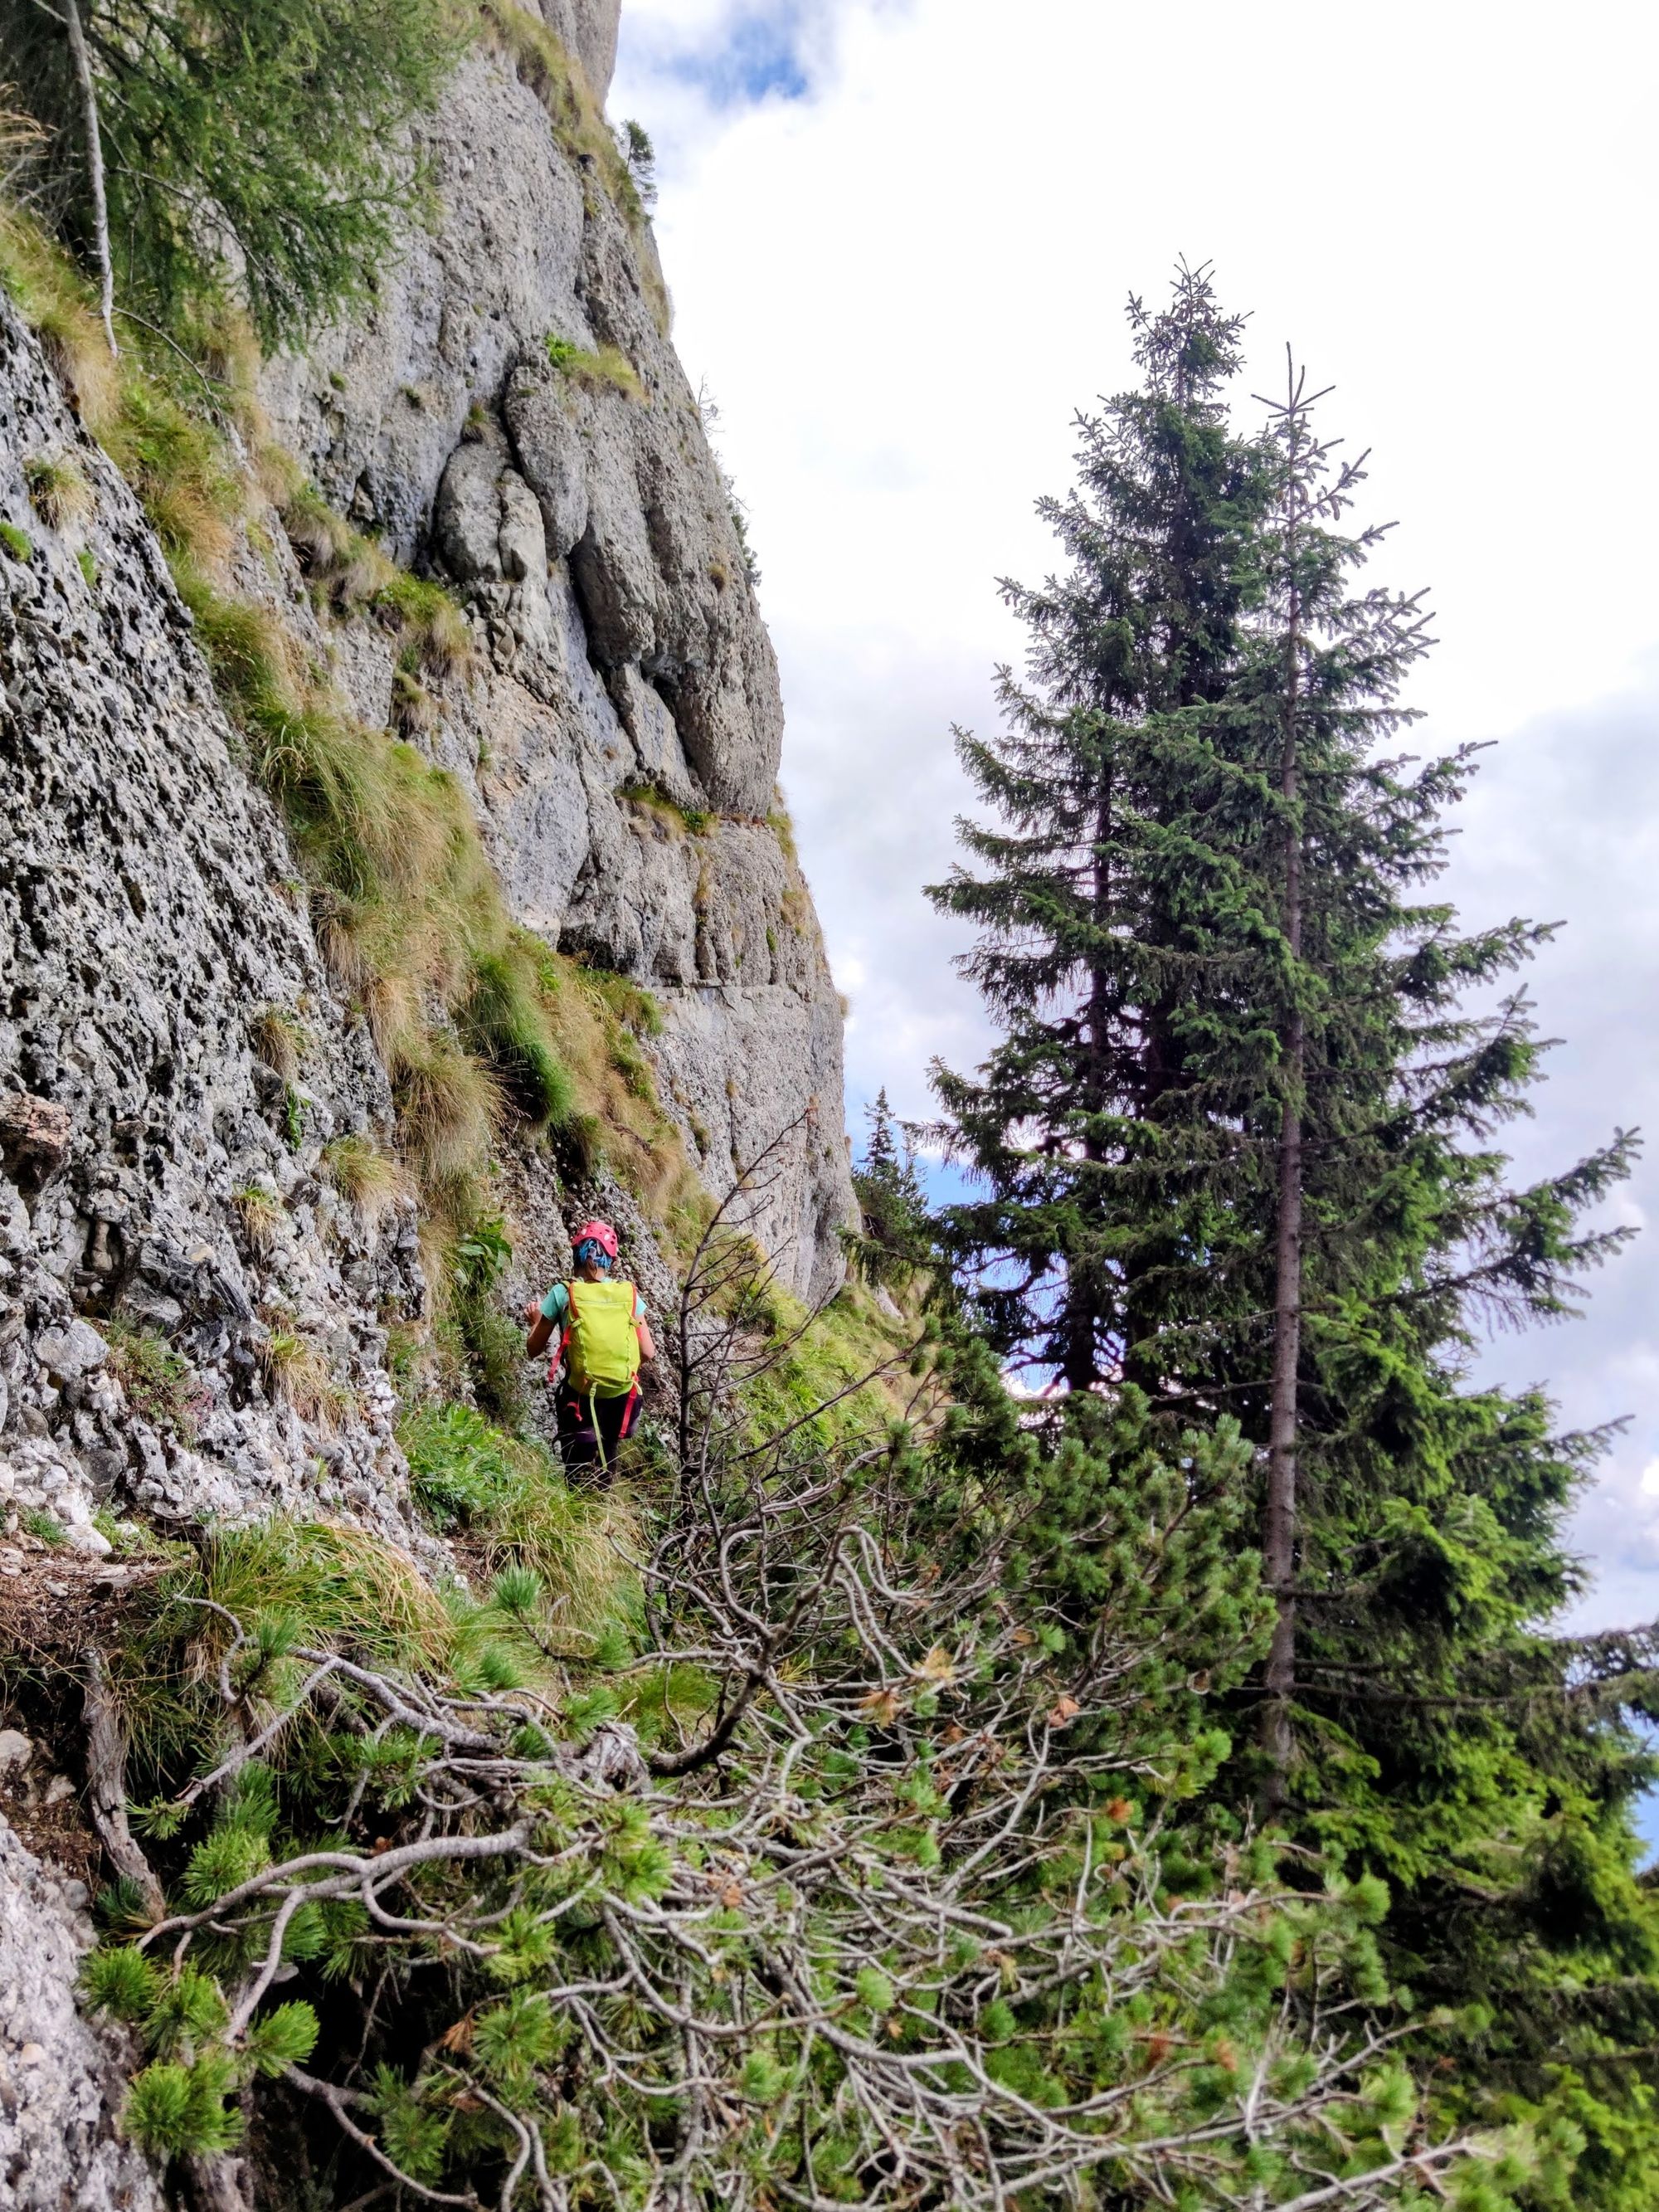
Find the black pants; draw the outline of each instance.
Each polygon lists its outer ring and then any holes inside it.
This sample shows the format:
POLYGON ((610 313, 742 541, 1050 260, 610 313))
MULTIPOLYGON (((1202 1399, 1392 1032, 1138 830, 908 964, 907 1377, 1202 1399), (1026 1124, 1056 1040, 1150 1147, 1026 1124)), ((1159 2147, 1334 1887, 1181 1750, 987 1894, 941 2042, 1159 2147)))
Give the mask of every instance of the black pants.
POLYGON ((580 1398, 567 1385, 559 1386, 555 1401, 556 1430, 564 1466, 568 1473, 603 1461, 607 1471, 614 1471, 618 1448, 630 1433, 641 1395, 637 1386, 619 1395, 580 1398))

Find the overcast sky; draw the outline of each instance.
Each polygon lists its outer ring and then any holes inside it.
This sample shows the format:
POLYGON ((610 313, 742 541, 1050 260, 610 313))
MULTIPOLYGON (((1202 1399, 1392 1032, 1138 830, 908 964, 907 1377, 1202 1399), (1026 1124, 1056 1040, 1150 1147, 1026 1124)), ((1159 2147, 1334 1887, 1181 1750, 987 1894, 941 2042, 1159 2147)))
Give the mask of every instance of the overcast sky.
MULTIPOLYGON (((839 981, 849 998, 849 1115, 883 1082, 902 1112, 925 1113, 929 1060, 976 1062, 987 1042, 976 999, 950 966, 961 941, 921 896, 947 869, 963 792, 950 747, 951 724, 991 725, 990 671, 1022 650, 994 580, 1041 575, 1052 556, 1031 503, 1070 481, 1073 411, 1131 380, 1124 298, 1161 294, 1176 255, 1213 261, 1224 299, 1251 314, 1251 361, 1240 397, 1279 387, 1287 340, 1332 394, 1324 427, 1371 451, 1371 519, 1399 518, 1376 580, 1431 591, 1440 645, 1414 686, 1425 747, 1498 739, 1462 818, 1452 889, 1472 922, 1521 913, 1568 924, 1531 979, 1545 1033, 1565 1040, 1515 1146, 1523 1173, 1563 1166, 1624 1123, 1652 1132, 1651 1157, 1612 1211, 1638 1225, 1659 1213, 1659 441, 1653 428, 1656 10, 1602 0, 1565 9, 1448 0, 1372 7, 1190 0, 1180 9, 1080 0, 628 0, 612 114, 641 119, 659 149, 661 242, 684 359, 720 404, 723 452, 748 508, 789 711, 783 774, 839 981)), ((1574 1425, 1633 1417, 1577 1526, 1599 1576, 1587 1622, 1659 1616, 1659 1238, 1648 1234, 1600 1280, 1589 1319, 1492 1347, 1492 1370, 1517 1382, 1547 1377, 1574 1425)))

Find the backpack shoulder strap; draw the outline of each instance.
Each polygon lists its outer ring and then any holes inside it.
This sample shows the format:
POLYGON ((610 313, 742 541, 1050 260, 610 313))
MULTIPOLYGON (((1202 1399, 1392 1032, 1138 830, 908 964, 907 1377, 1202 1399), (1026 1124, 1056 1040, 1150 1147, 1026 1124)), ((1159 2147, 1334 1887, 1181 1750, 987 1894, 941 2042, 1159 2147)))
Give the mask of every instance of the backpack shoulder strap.
POLYGON ((574 1282, 562 1285, 567 1301, 562 1332, 546 1371, 546 1381, 550 1384, 555 1381, 558 1371, 566 1357, 575 1316, 574 1282))

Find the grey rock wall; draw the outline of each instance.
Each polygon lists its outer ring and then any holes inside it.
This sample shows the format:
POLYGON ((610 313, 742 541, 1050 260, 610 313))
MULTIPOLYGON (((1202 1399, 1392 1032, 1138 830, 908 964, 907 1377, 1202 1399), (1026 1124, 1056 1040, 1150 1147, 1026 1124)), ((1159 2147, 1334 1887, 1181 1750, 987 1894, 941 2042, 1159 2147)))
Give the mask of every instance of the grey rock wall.
POLYGON ((118 2052, 78 2014, 73 1992, 81 1958, 94 1939, 82 1885, 66 1883, 33 1856, 0 1816, 0 2203, 18 2212, 161 2212, 164 2199, 147 2160, 118 2135, 117 2118, 126 2079, 118 2052))
POLYGON ((622 0, 549 0, 544 13, 550 25, 579 58, 595 97, 603 100, 609 88, 615 64, 622 0))
POLYGON ((392 1439, 380 1309, 386 1300, 417 1310, 422 1294, 411 1213, 393 1213, 371 1229, 331 1191, 321 1149, 334 1133, 389 1131, 391 1099, 366 1032, 349 1026, 319 962, 281 828, 244 771, 159 550, 126 486, 76 423, 37 347, 0 296, 0 516, 23 537, 0 555, 0 1512, 47 1509, 89 1549, 95 1507, 126 1500, 180 1519, 283 1508, 346 1511, 403 1534, 406 1474, 392 1439), (147 1329, 173 1344, 191 1368, 189 1419, 160 1425, 128 1401, 108 1358, 110 1332, 147 1329), (310 1342, 354 1409, 332 1433, 302 1421, 265 1372, 273 1330, 310 1342), (72 462, 88 487, 88 512, 54 530, 30 506, 24 471, 42 456, 72 462), (301 1042, 292 1089, 254 1050, 255 1017, 278 1009, 301 1042), (251 1246, 242 1208, 255 1189, 275 1203, 267 1251, 251 1246))
MULTIPOLYGON (((383 283, 374 313, 267 371, 263 394, 275 428, 334 503, 459 591, 473 612, 483 673, 438 690, 441 726, 419 740, 469 784, 517 917, 551 941, 625 971, 658 994, 668 1022, 657 1053, 665 1089, 710 1188, 723 1194, 737 1168, 793 1129, 761 1224, 787 1282, 802 1295, 823 1294, 841 1279, 838 1227, 854 1215, 843 1133, 841 1014, 806 888, 771 827, 784 724, 777 670, 698 408, 659 319, 651 239, 613 205, 590 162, 563 151, 537 95, 503 52, 471 57, 426 134, 441 211, 383 283), (630 387, 549 361, 550 335, 590 355, 614 347, 635 381, 630 387)), ((366 633, 342 648, 339 672, 367 719, 386 719, 392 689, 391 651, 366 633)), ((580 45, 594 80, 608 77, 617 9, 547 0, 546 21, 580 45)))

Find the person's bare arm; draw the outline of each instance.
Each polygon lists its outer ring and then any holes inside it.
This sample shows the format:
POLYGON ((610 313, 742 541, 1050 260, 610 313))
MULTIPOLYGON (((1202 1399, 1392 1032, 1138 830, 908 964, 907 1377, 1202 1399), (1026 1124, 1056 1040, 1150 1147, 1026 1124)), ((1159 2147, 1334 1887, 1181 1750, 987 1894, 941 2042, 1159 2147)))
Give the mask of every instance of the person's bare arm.
POLYGON ((656 1348, 647 1322, 642 1317, 635 1323, 642 1363, 653 1361, 656 1356, 656 1348))
POLYGON ((526 1344, 526 1357, 535 1357, 544 1350, 552 1337, 555 1325, 552 1320, 538 1310, 526 1344))

